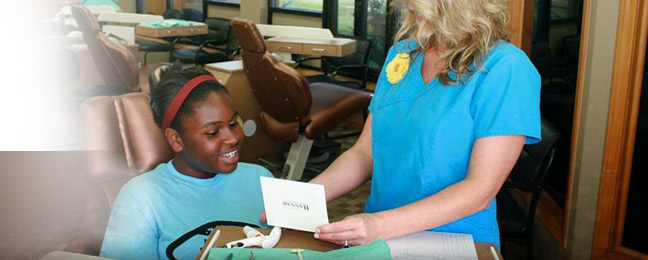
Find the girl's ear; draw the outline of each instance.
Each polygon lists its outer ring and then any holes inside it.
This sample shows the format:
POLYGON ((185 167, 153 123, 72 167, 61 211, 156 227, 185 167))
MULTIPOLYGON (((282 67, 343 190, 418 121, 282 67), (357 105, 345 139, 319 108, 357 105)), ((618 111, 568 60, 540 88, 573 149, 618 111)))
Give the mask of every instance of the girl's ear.
POLYGON ((183 149, 183 142, 181 137, 179 133, 173 129, 171 128, 166 128, 164 131, 165 136, 173 151, 177 153, 181 152, 183 149))

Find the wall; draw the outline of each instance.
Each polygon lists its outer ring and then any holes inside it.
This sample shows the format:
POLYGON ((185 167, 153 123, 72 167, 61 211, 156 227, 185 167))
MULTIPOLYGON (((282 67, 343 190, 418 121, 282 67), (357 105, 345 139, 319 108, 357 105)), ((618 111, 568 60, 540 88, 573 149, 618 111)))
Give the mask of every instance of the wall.
POLYGON ((213 5, 208 5, 207 11, 208 15, 208 17, 216 17, 220 18, 231 19, 237 17, 241 17, 239 8, 237 7, 232 7, 215 5, 211 4, 213 5))
POLYGON ((245 0, 241 2, 241 18, 249 19, 256 23, 264 24, 267 23, 268 1, 266 0, 245 0))
POLYGON ((189 8, 199 10, 202 12, 203 8, 201 7, 203 6, 202 3, 204 1, 200 0, 186 0, 185 5, 186 3, 186 8, 189 8))
MULTIPOLYGON (((214 5, 208 5, 208 17, 217 17, 229 19, 236 17, 249 19, 259 24, 263 24, 267 23, 267 13, 268 11, 267 0, 247 0, 241 2, 240 8, 234 7, 229 7, 214 5)), ((322 19, 318 17, 314 17, 299 15, 280 13, 273 13, 273 24, 280 25, 297 25, 301 26, 321 28, 322 24, 322 19)))
POLYGON ((542 226, 536 226, 537 230, 535 254, 538 258, 547 259, 591 259, 591 254, 602 166, 612 75, 620 0, 591 0, 590 23, 588 27, 589 33, 587 44, 586 59, 583 73, 580 123, 578 133, 577 146, 570 215, 568 222, 567 249, 562 249, 542 226))
POLYGON ((322 19, 318 17, 314 17, 308 16, 298 15, 279 13, 274 13, 272 18, 272 23, 276 25, 295 25, 307 27, 311 27, 322 28, 322 19))
POLYGON ((602 166, 611 84, 620 0, 593 0, 591 4, 591 20, 589 25, 590 35, 588 41, 587 61, 584 75, 579 135, 578 139, 574 181, 568 241, 573 259, 589 259, 591 254, 593 236, 602 166))
POLYGON ((135 2, 135 0, 119 0, 115 1, 117 2, 122 10, 122 12, 135 13, 136 9, 135 2))
POLYGON ((231 19, 237 17, 251 20, 257 23, 265 24, 267 20, 267 0, 246 0, 241 2, 240 7, 231 7, 215 5, 208 5, 208 13, 209 17, 218 17, 222 18, 231 19))

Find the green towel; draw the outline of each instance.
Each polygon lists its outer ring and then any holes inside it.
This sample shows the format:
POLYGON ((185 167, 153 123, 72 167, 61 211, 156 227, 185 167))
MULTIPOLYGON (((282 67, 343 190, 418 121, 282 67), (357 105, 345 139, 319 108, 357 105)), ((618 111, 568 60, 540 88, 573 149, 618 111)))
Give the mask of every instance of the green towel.
POLYGON ((85 0, 81 2, 80 5, 89 6, 99 6, 104 5, 111 6, 117 10, 121 10, 119 5, 112 0, 85 0))
MULTIPOLYGON (((380 239, 368 244, 324 252, 305 250, 302 253, 303 260, 332 260, 341 259, 372 260, 387 260, 391 259, 390 250, 385 240, 380 239)), ((292 253, 290 248, 272 248, 268 249, 254 248, 212 248, 209 254, 208 260, 223 260, 227 259, 236 260, 247 260, 251 258, 251 252, 254 252, 254 260, 298 260, 297 253, 292 253)))
POLYGON ((143 22, 140 24, 153 27, 160 28, 180 27, 195 26, 199 25, 199 23, 194 22, 190 21, 174 19, 167 19, 165 20, 151 21, 143 22))

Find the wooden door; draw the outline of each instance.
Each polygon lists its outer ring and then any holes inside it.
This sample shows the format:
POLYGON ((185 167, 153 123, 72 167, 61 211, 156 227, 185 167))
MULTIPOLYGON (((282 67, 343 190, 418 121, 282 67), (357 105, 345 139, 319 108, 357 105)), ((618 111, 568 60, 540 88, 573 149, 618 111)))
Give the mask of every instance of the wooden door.
POLYGON ((533 25, 533 21, 535 1, 533 0, 508 0, 507 3, 510 15, 510 42, 530 55, 531 49, 533 25))
POLYGON ((644 0, 622 0, 621 5, 612 84, 612 90, 603 164, 603 170, 598 205, 592 254, 592 259, 648 259, 648 247, 643 230, 648 228, 648 217, 637 222, 631 220, 637 218, 637 209, 641 215, 648 211, 647 199, 648 189, 636 189, 648 181, 645 156, 642 151, 646 149, 645 119, 648 114, 648 78, 642 77, 647 74, 645 68, 646 44, 648 33, 648 3, 644 0), (641 237, 628 235, 639 230, 641 237), (636 205, 637 197, 643 197, 638 200, 643 202, 636 205))

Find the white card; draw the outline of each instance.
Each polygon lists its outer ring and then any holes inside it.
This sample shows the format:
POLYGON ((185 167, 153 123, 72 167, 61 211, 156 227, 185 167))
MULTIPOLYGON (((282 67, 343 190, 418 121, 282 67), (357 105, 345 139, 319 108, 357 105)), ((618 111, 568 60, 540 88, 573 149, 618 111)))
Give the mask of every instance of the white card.
POLYGON ((268 225, 306 231, 314 232, 318 226, 329 223, 326 205, 324 186, 320 185, 287 180, 277 179, 266 177, 260 179, 267 221, 268 225))

